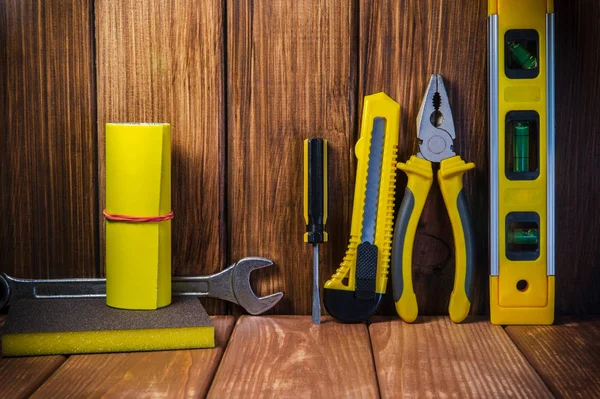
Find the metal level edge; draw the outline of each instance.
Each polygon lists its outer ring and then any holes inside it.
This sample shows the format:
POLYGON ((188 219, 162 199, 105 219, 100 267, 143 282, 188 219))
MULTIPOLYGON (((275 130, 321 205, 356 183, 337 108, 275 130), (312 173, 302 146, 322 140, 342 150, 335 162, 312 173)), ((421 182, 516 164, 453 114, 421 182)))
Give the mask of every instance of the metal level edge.
POLYGON ((546 103, 546 113, 547 147, 546 151, 547 159, 547 225, 546 229, 547 245, 546 249, 547 257, 547 276, 555 276, 555 36, 554 13, 548 13, 546 16, 546 89, 547 94, 546 103))
POLYGON ((498 89, 499 91, 498 58, 499 51, 498 44, 498 14, 491 14, 488 18, 488 93, 489 97, 488 106, 489 150, 490 180, 490 227, 489 229, 490 275, 497 276, 499 271, 499 254, 498 249, 499 245, 498 202, 499 169, 498 164, 498 127, 499 123, 498 116, 498 89))

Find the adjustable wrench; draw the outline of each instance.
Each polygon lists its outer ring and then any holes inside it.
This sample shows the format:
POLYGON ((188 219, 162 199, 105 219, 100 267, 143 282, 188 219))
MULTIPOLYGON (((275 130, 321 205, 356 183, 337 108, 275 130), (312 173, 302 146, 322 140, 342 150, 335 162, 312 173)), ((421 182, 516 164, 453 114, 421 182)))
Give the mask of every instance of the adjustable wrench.
MULTIPOLYGON (((280 292, 259 298, 254 293, 250 284, 250 273, 254 270, 266 267, 273 264, 271 260, 255 257, 248 257, 242 259, 220 272, 209 276, 177 277, 172 277, 172 296, 186 296, 209 297, 225 300, 240 305, 250 314, 257 315, 265 312, 277 304, 284 294, 280 292)), ((0 309, 19 299, 54 298, 77 298, 106 297, 106 279, 96 278, 84 279, 24 279, 14 278, 4 274, 0 274, 0 309)))

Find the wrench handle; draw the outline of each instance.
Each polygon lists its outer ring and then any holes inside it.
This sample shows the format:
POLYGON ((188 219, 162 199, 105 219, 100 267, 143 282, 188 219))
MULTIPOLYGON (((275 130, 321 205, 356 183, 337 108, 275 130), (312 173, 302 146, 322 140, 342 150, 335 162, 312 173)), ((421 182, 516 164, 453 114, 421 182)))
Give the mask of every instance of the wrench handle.
POLYGON ((208 297, 216 298, 239 304, 237 299, 234 294, 232 280, 232 271, 235 264, 220 272, 209 276, 183 277, 172 277, 172 295, 177 296, 185 296, 208 297))
POLYGON ((172 295, 177 296, 190 296, 205 297, 209 296, 210 281, 203 279, 197 279, 193 277, 177 277, 172 279, 172 295))
MULTIPOLYGON (((0 278, 0 309, 19 299, 64 298, 89 298, 106 296, 106 279, 100 278, 44 279, 18 279, 1 273, 0 278)), ((235 303, 239 303, 232 292, 231 271, 229 268, 221 272, 210 276, 196 277, 173 277, 172 282, 172 296, 214 297, 235 303)))
POLYGON ((73 297, 81 298, 104 297, 106 296, 106 284, 104 278, 103 281, 95 282, 58 282, 46 284, 39 284, 33 288, 32 293, 34 298, 75 298, 73 297))
POLYGON ((81 298, 104 297, 106 294, 106 286, 105 279, 56 279, 52 280, 38 279, 17 279, 4 274, 0 276, 0 309, 12 302, 21 299, 60 298, 81 298))

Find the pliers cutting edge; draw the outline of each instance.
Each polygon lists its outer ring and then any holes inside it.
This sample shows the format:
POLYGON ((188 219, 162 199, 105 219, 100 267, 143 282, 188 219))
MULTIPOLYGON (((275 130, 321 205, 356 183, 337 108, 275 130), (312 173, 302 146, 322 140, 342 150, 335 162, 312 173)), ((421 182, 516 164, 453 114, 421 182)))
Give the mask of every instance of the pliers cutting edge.
POLYGON ((474 249, 474 238, 462 180, 464 173, 475 167, 475 163, 467 163, 453 151, 453 141, 456 137, 452 115, 442 77, 435 73, 431 78, 417 118, 417 134, 420 150, 416 156, 412 156, 406 163, 398 163, 398 168, 404 171, 408 177, 406 191, 396 221, 393 240, 391 265, 392 270, 393 293, 397 312, 402 319, 412 323, 418 315, 418 307, 412 283, 412 251, 418 223, 428 194, 433 181, 432 163, 440 163, 440 168, 437 175, 439 184, 452 226, 455 248, 456 271, 453 291, 450 298, 449 309, 450 318, 457 323, 465 319, 469 312, 472 301, 472 286, 475 262, 474 249))

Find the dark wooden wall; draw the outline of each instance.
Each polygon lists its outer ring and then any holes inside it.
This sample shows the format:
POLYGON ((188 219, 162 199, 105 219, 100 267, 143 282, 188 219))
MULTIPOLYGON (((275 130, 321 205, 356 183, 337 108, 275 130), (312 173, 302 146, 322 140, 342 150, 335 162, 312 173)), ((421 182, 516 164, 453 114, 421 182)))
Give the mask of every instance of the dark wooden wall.
MULTIPOLYGON (((415 117, 430 73, 438 72, 445 76, 458 135, 457 150, 479 167, 465 177, 478 240, 475 313, 486 313, 488 304, 487 262, 488 176, 486 116, 486 1, 356 0, 285 1, 217 0, 204 1, 0 0, 0 257, 0 271, 23 277, 82 277, 103 275, 104 134, 105 122, 171 122, 173 129, 173 270, 178 275, 208 274, 222 269, 236 259, 252 255, 272 258, 278 266, 256 273, 256 289, 263 294, 283 289, 287 295, 274 312, 304 314, 310 312, 310 248, 302 242, 302 138, 320 136, 330 141, 330 242, 323 247, 321 275, 322 283, 333 273, 344 255, 349 232, 355 169, 353 153, 364 95, 384 90, 402 105, 400 160, 415 152, 415 117)), ((600 30, 600 3, 594 0, 556 0, 557 237, 557 312, 581 314, 600 312, 600 216, 600 174, 600 130, 597 117, 600 106, 600 30)), ((452 234, 440 194, 434 188, 425 209, 415 245, 415 287, 423 313, 445 313, 454 273, 452 234)), ((210 313, 226 313, 233 309, 216 301, 205 301, 210 313)), ((389 297, 383 312, 394 312, 389 297)), ((407 179, 400 173, 399 193, 407 179)))

